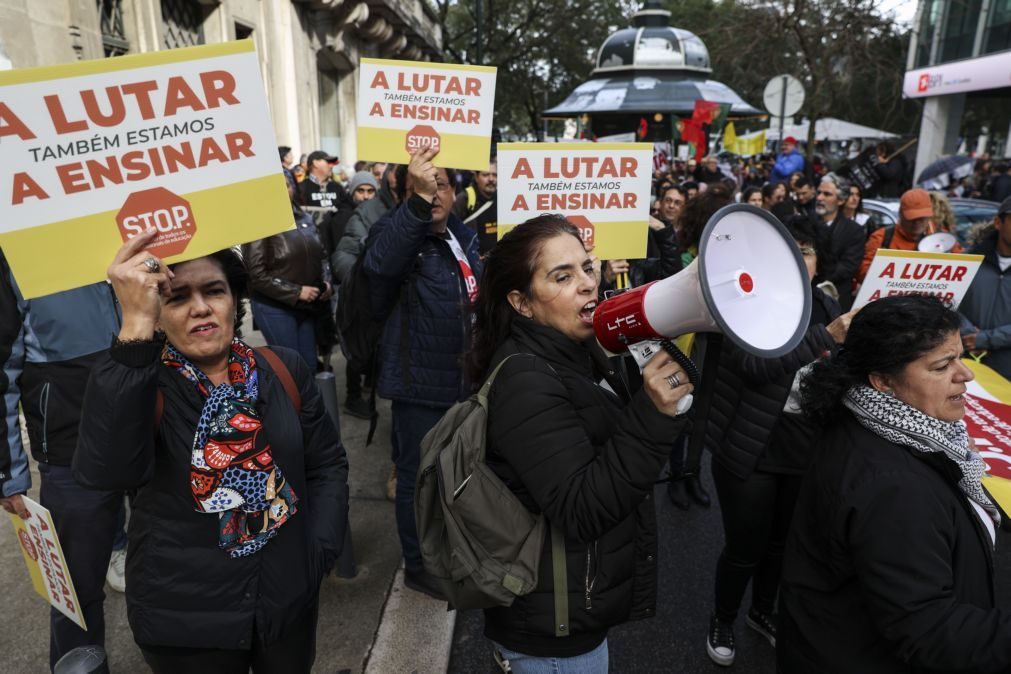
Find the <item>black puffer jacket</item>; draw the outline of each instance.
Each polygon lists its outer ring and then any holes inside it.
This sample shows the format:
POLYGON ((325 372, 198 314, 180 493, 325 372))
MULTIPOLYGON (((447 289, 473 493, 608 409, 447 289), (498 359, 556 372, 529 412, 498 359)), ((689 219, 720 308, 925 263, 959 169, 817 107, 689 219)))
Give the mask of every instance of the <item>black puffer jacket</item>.
POLYGON ((203 401, 193 384, 160 363, 158 345, 142 344, 116 348, 102 355, 92 371, 84 401, 79 440, 73 463, 75 478, 85 487, 110 490, 137 490, 130 523, 126 576, 128 617, 135 640, 142 645, 249 650, 254 625, 267 643, 277 638, 287 625, 317 600, 321 577, 341 550, 348 512, 347 459, 337 431, 326 412, 312 376, 303 360, 293 351, 275 347, 299 388, 302 408, 299 417, 283 386, 263 358, 257 361, 261 393, 257 405, 275 459, 299 500, 297 511, 259 553, 234 560, 218 547, 218 516, 196 512, 189 484, 191 449, 203 401), (159 430, 154 432, 156 389, 164 394, 164 410, 159 430))
POLYGON ((846 410, 841 421, 821 437, 821 452, 804 480, 784 558, 780 600, 780 620, 777 647, 778 671, 784 674, 916 673, 1011 672, 1011 612, 995 608, 992 540, 958 484, 962 471, 943 454, 923 454, 887 441, 864 428, 846 410))
POLYGON ((812 316, 806 333, 800 344, 791 352, 779 358, 766 359, 748 354, 729 341, 724 339, 706 433, 706 443, 717 460, 740 479, 747 479, 758 465, 784 407, 797 371, 826 352, 834 353, 837 346, 825 327, 841 313, 838 303, 814 286, 812 290, 812 316))
POLYGON ((628 387, 599 349, 578 344, 551 328, 518 317, 513 321, 512 336, 497 352, 492 367, 510 353, 537 354, 513 358, 501 369, 490 392, 487 463, 532 512, 543 512, 550 523, 563 529, 566 538, 570 637, 555 638, 551 543, 546 540, 540 566, 538 587, 529 595, 518 597, 512 606, 485 610, 485 636, 514 651, 537 656, 567 657, 588 652, 600 644, 610 627, 628 620, 651 617, 655 613, 656 579, 656 521, 652 498, 653 484, 685 422, 659 413, 643 389, 629 396, 628 387), (617 395, 595 383, 605 377, 617 395))

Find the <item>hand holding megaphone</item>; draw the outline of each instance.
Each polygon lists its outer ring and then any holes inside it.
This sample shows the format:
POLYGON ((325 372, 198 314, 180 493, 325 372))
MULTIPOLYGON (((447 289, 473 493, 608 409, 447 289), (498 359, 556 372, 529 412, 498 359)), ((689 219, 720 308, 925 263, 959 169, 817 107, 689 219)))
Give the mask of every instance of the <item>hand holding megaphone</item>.
POLYGON ((684 368, 665 351, 661 350, 651 358, 642 371, 643 387, 656 409, 666 415, 674 417, 685 412, 684 403, 686 398, 690 398, 694 389, 684 368))

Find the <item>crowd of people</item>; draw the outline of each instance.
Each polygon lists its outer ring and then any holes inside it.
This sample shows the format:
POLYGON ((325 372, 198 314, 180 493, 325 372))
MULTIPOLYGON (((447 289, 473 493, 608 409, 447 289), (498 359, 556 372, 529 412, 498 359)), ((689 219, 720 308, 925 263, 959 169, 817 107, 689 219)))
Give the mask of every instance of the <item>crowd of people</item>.
MULTIPOLYGON (((984 468, 961 423, 966 385, 974 376, 960 359, 967 354, 1011 378, 1011 195, 1002 200, 993 225, 970 250, 985 255, 982 268, 957 313, 934 297, 892 297, 853 311, 854 298, 878 249, 914 250, 923 236, 954 227, 944 195, 899 188, 899 224, 877 229, 862 208, 862 189, 835 174, 809 168, 794 139, 786 138, 778 155, 726 174, 716 157, 664 166, 654 176, 647 251, 641 260, 598 260, 563 215, 543 214, 497 237, 497 162, 470 174, 438 166, 438 151, 423 148, 405 165, 359 163, 348 177, 333 171, 338 159, 318 150, 295 162, 291 147, 278 148, 295 227, 278 235, 171 266, 144 251, 154 229, 126 242, 109 264, 109 282, 26 301, 0 255, 0 395, 6 431, 0 435, 0 506, 22 516, 31 478, 17 414, 21 407, 42 482, 41 501, 52 512, 89 630, 82 631, 56 610, 52 611, 50 666, 77 646, 104 643, 103 586, 113 561, 124 562, 129 625, 153 672, 309 672, 313 664, 319 585, 339 557, 348 521, 348 465, 337 420, 326 413, 313 374, 328 367, 338 343, 346 355, 346 413, 374 421, 376 396, 392 401, 390 500, 394 502, 407 588, 444 599, 447 581, 425 569, 414 498, 423 437, 495 370, 487 401, 486 464, 507 489, 559 533, 567 574, 555 574, 551 544, 544 544, 537 587, 485 612, 485 633, 506 672, 608 672, 608 628, 654 615, 658 581, 654 483, 667 468, 667 496, 678 509, 711 506, 700 477, 702 448, 708 450, 726 539, 715 563, 711 620, 698 642, 717 665, 731 666, 737 656, 734 631, 749 582, 752 588, 744 622, 776 648, 779 672, 1011 671, 1011 613, 994 605, 992 556, 1002 518, 980 481, 984 468), (806 266, 814 303, 799 346, 779 358, 757 358, 726 342, 718 353, 709 417, 680 413, 680 401, 696 389, 682 363, 663 350, 643 368, 606 356, 593 339, 593 311, 610 294, 675 275, 696 258, 705 225, 720 208, 738 201, 769 212, 785 226, 806 266), (252 349, 240 335, 247 302, 268 347, 252 349), (128 553, 122 551, 125 494, 130 505, 128 553)), ((714 344, 701 333, 678 341, 697 364, 714 344)))

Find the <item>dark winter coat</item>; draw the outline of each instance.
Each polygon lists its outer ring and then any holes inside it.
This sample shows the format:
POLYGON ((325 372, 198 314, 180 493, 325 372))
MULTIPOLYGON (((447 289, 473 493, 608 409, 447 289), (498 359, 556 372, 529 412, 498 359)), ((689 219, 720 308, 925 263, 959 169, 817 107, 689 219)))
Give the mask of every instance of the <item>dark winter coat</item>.
POLYGON ((514 318, 511 336, 496 354, 491 367, 513 352, 535 355, 512 358, 499 373, 490 392, 487 463, 532 513, 544 513, 549 523, 565 533, 568 582, 570 636, 561 639, 554 636, 553 570, 550 540, 545 541, 536 590, 516 599, 512 606, 485 610, 486 636, 512 650, 531 655, 566 657, 586 653, 600 644, 610 627, 632 619, 650 618, 655 614, 657 545, 653 485, 685 422, 659 413, 643 389, 631 394, 619 371, 596 346, 580 345, 553 329, 523 318, 514 318), (615 394, 596 383, 605 378, 615 394))
POLYGON ((117 346, 102 355, 93 370, 85 396, 79 442, 73 463, 75 479, 87 488, 136 491, 130 523, 126 574, 128 619, 135 639, 141 645, 249 650, 254 626, 266 643, 276 639, 291 621, 317 601, 320 580, 341 550, 348 512, 347 459, 338 433, 324 407, 311 373, 296 352, 281 348, 274 349, 289 370, 301 393, 300 416, 265 358, 258 361, 260 396, 257 405, 274 458, 299 500, 298 510, 259 553, 234 560, 218 547, 218 515, 196 512, 189 484, 192 443, 204 401, 192 383, 160 363, 160 344, 117 346), (155 430, 156 389, 164 394, 164 409, 159 428, 155 430))
MULTIPOLYGON (((381 397, 421 405, 447 408, 469 393, 462 366, 462 355, 467 347, 471 317, 468 292, 457 261, 445 238, 431 232, 431 205, 416 196, 389 212, 371 227, 364 265, 374 318, 385 323, 379 347, 380 365, 377 391, 381 397)), ((477 235, 453 215, 449 215, 448 226, 467 256, 472 271, 479 279, 482 267, 479 254, 477 235)))
POLYGON ((748 479, 758 465, 781 416, 797 371, 826 353, 835 353, 837 345, 826 329, 826 325, 841 313, 838 303, 819 289, 812 288, 812 319, 800 344, 792 352, 777 358, 762 358, 747 353, 729 340, 723 340, 721 354, 706 431, 706 441, 716 460, 740 479, 748 479))
POLYGON ((299 210, 295 212, 295 228, 287 231, 242 245, 243 258, 249 274, 249 282, 253 299, 284 309, 300 309, 309 310, 310 304, 300 300, 302 285, 325 289, 325 273, 326 255, 314 220, 299 210))
POLYGON ((803 483, 785 553, 780 595, 780 619, 777 647, 779 671, 788 674, 830 673, 1011 672, 1011 613, 995 608, 992 540, 957 483, 962 473, 944 454, 924 454, 889 442, 861 426, 847 410, 840 421, 821 437, 821 451, 803 483))
POLYGON ((982 362, 1011 380, 1011 273, 1001 271, 997 257, 997 232, 993 229, 969 252, 984 255, 984 259, 963 301, 959 304, 958 311, 971 325, 963 327, 963 332, 977 331, 976 348, 988 351, 982 362))
POLYGON ((826 239, 827 254, 822 262, 823 269, 819 280, 830 280, 839 292, 839 303, 844 311, 848 311, 852 306, 854 298, 852 291, 853 280, 859 273, 865 252, 866 235, 863 227, 842 215, 840 210, 832 224, 828 226, 826 239))
POLYGON ((882 198, 898 198, 902 195, 907 177, 908 166, 904 155, 898 155, 888 162, 875 164, 874 168, 880 178, 877 188, 877 197, 882 198))

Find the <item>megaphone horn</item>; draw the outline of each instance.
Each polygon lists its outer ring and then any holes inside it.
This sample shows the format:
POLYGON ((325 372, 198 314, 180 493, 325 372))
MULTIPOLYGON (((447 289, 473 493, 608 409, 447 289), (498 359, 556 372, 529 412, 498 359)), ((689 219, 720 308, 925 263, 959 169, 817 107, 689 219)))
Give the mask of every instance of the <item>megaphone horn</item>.
POLYGON ((807 329, 812 303, 810 279, 799 249, 782 223, 766 211, 746 204, 732 204, 721 209, 709 220, 702 234, 697 258, 680 273, 607 299, 598 305, 593 320, 597 340, 606 351, 614 355, 623 353, 630 345, 646 340, 663 340, 694 332, 721 332, 746 351, 760 357, 777 357, 789 352, 798 345, 807 329))

